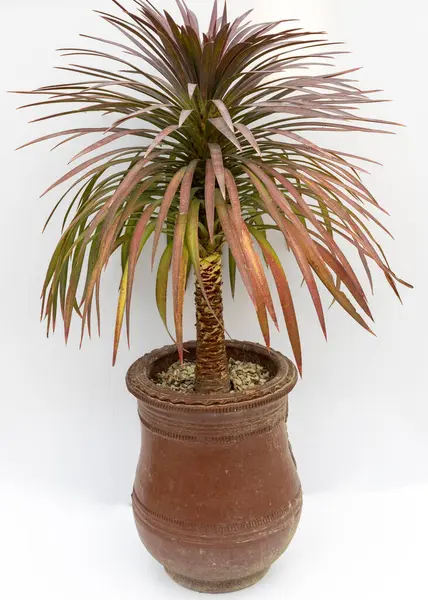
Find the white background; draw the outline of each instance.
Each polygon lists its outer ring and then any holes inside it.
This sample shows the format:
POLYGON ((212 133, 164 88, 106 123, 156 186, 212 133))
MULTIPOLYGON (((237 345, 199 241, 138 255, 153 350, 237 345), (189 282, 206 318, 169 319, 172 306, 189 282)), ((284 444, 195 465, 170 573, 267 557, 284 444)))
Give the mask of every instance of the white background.
MULTIPOLYGON (((293 0, 275 5, 254 0, 256 20, 299 17, 306 29, 328 31, 331 40, 344 40, 353 54, 340 61, 341 66, 365 66, 359 76, 364 88, 382 88, 394 102, 378 108, 376 114, 408 125, 395 136, 355 136, 345 144, 357 153, 380 159, 385 167, 375 167, 365 181, 392 216, 386 220, 396 239, 383 242, 395 271, 416 286, 414 291, 403 290, 403 307, 378 277, 373 305, 377 338, 369 336, 335 306, 328 313, 329 343, 324 341, 305 290, 299 288, 298 272, 290 265, 303 338, 304 377, 291 396, 289 431, 306 495, 304 515, 294 543, 262 585, 242 593, 241 597, 308 598, 316 593, 318 598, 426 598, 428 590, 422 571, 426 558, 428 481, 427 304, 427 207, 426 26, 420 0, 411 0, 395 8, 390 1, 293 0)), ((155 592, 164 597, 190 598, 194 595, 171 584, 141 546, 134 531, 129 500, 139 447, 139 428, 134 401, 125 390, 124 377, 128 365, 144 352, 168 342, 154 304, 154 281, 146 264, 140 266, 134 301, 132 351, 123 344, 116 368, 110 366, 118 270, 115 265, 105 274, 102 336, 78 348, 77 330, 65 349, 60 331, 48 341, 38 320, 40 284, 60 228, 58 218, 42 237, 41 228, 58 194, 39 199, 40 193, 63 172, 73 150, 66 147, 53 154, 42 144, 16 153, 13 148, 52 129, 52 124, 27 125, 40 111, 14 111, 22 99, 1 93, 0 325, 1 405, 0 434, 0 565, 0 596, 13 600, 26 597, 135 599, 155 592)), ((80 45, 79 31, 101 36, 108 32, 86 0, 69 3, 52 0, 0 0, 1 87, 5 90, 27 89, 59 81, 62 75, 50 67, 62 61, 54 52, 55 47, 80 45)), ((256 321, 243 289, 233 303, 225 286, 227 331, 235 338, 261 341, 256 321)), ((188 4, 206 20, 211 2, 193 0, 188 4)), ((273 333, 273 346, 289 354, 286 333, 273 333)), ((250 7, 246 0, 231 0, 230 9, 236 16, 250 7)), ((191 301, 186 314, 187 338, 194 337, 191 301)), ((94 0, 92 8, 115 10, 108 0, 94 0)), ((177 15, 172 0, 163 0, 162 5, 177 15)), ((336 138, 324 141, 334 146, 336 138)))

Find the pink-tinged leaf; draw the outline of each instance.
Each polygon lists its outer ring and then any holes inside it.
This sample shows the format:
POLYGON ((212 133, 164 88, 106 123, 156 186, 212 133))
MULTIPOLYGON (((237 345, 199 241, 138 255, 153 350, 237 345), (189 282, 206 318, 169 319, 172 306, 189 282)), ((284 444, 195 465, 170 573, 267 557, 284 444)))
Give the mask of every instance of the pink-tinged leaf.
POLYGON ((85 155, 98 149, 126 135, 135 135, 135 130, 129 130, 127 131, 114 133, 92 144, 74 156, 70 161, 70 163, 85 155))
POLYGON ((183 310, 187 268, 188 260, 187 250, 184 246, 184 240, 187 222, 187 214, 178 213, 174 233, 172 257, 172 282, 173 304, 174 319, 178 352, 180 361, 183 362, 183 310))
MULTIPOLYGON (((150 219, 155 209, 155 204, 150 204, 143 212, 136 225, 130 242, 128 258, 128 275, 127 282, 126 305, 126 325, 128 344, 130 339, 130 319, 131 299, 136 265, 141 249, 141 243, 146 229, 150 219)), ((151 231, 154 229, 154 224, 153 227, 151 231)))
MULTIPOLYGON (((143 173, 147 173, 147 169, 155 168, 155 165, 146 166, 147 160, 141 158, 127 174, 110 199, 96 215, 85 231, 85 236, 82 242, 84 249, 93 232, 100 223, 105 219, 103 226, 104 232, 102 241, 99 256, 85 291, 85 307, 83 312, 82 331, 83 336, 85 322, 87 317, 94 288, 100 277, 102 269, 109 257, 117 234, 115 223, 120 219, 120 215, 116 215, 117 208, 140 181, 143 173), (110 210, 113 221, 106 227, 107 220, 106 216, 110 210)), ((66 305, 65 332, 68 333, 71 317, 71 303, 74 297, 76 291, 77 281, 75 286, 69 286, 66 305)), ((78 258, 83 261, 83 254, 78 258)))
POLYGON ((242 248, 236 232, 232 225, 227 205, 217 190, 215 198, 215 202, 221 225, 231 252, 235 260, 245 286, 250 297, 256 309, 257 307, 256 298, 248 272, 242 248))
POLYGON ((187 8, 184 3, 183 1, 183 4, 180 0, 176 0, 176 3, 179 9, 183 19, 185 25, 190 26, 190 22, 187 8))
POLYGON ((186 171, 187 167, 181 167, 174 175, 169 183, 164 195, 162 201, 157 219, 156 229, 155 229, 151 262, 153 267, 157 248, 163 226, 172 202, 186 171))
POLYGON ((211 159, 207 159, 206 163, 205 182, 205 207, 208 231, 209 232, 210 242, 213 243, 214 239, 214 220, 215 206, 214 202, 215 182, 215 175, 211 159))
MULTIPOLYGON (((63 145, 73 140, 83 136, 87 134, 88 133, 77 133, 62 140, 54 145, 50 150, 51 152, 53 151, 62 145, 63 145)), ((105 133, 105 131, 103 128, 102 132, 105 133)))
POLYGON ((229 112, 226 106, 222 100, 218 99, 213 99, 212 101, 216 106, 224 120, 227 125, 232 132, 234 131, 234 125, 229 112))
POLYGON ((223 197, 226 198, 225 179, 223 160, 222 152, 220 146, 214 143, 208 144, 210 151, 212 162, 213 169, 219 186, 220 191, 223 197))
POLYGON ((172 106, 169 104, 161 104, 157 103, 159 104, 154 104, 138 110, 115 121, 110 128, 106 130, 106 133, 110 132, 113 129, 119 125, 133 118, 135 118, 147 113, 151 112, 157 109, 165 108, 169 108, 172 106))
MULTIPOLYGON (((370 333, 374 335, 372 331, 343 292, 337 288, 329 272, 325 268, 325 264, 319 260, 318 255, 309 250, 307 258, 311 266, 322 282, 331 294, 350 316, 360 325, 370 333)), ((301 234, 296 229, 293 224, 289 226, 294 231, 296 243, 303 245, 304 243, 301 238, 301 234)))
POLYGON ((270 268, 275 281, 289 337, 293 352, 300 375, 302 375, 302 358, 300 338, 295 310, 293 301, 287 278, 279 258, 271 245, 259 230, 250 226, 249 230, 255 238, 260 246, 266 261, 270 268))
POLYGON ((224 7, 223 11, 222 20, 221 26, 224 27, 227 25, 227 0, 225 0, 224 7))
POLYGON ((197 84, 193 83, 189 83, 188 86, 188 94, 190 99, 192 98, 197 87, 197 84))
POLYGON ((326 325, 321 300, 317 286, 307 258, 304 252, 300 246, 295 240, 287 220, 283 218, 273 201, 265 187, 255 174, 251 170, 244 168, 257 190, 261 198, 268 213, 276 223, 283 234, 288 245, 293 252, 307 286, 316 310, 323 334, 327 339, 326 325))
POLYGON ((301 136, 291 131, 283 130, 272 129, 268 130, 276 133, 290 138, 302 145, 318 151, 322 154, 328 155, 328 152, 324 153, 323 149, 318 146, 312 142, 301 136))
POLYGON ((181 184, 180 193, 180 208, 179 206, 180 213, 188 213, 191 196, 191 191, 193 179, 196 167, 199 161, 196 159, 191 161, 187 167, 181 184))
POLYGON ((401 304, 403 303, 401 297, 399 293, 396 285, 392 276, 386 271, 384 273, 385 277, 390 285, 401 304))
POLYGON ((169 125, 156 136, 153 141, 148 148, 144 156, 146 159, 152 151, 161 143, 163 139, 178 129, 179 125, 169 125))
MULTIPOLYGON (((114 154, 118 153, 118 150, 113 150, 92 158, 86 161, 73 169, 67 173, 53 184, 43 193, 41 197, 45 196, 47 193, 59 185, 76 175, 90 166, 114 154)), ((99 169, 104 169, 105 165, 101 165, 99 169)))
POLYGON ((269 326, 267 318, 266 307, 260 289, 255 289, 255 280, 251 276, 237 231, 233 226, 231 215, 225 202, 218 191, 216 194, 216 203, 217 211, 225 237, 242 278, 243 282, 252 301, 256 311, 260 326, 265 342, 268 347, 270 343, 269 326))
POLYGON ((210 118, 209 121, 232 143, 235 145, 238 150, 242 150, 240 144, 234 133, 230 129, 222 117, 216 118, 210 118))
POLYGON ((199 29, 199 25, 197 17, 194 12, 188 9, 188 13, 191 26, 194 31, 199 38, 200 33, 199 29))
POLYGON ((263 305, 266 306, 269 313, 277 329, 279 329, 275 310, 270 292, 269 287, 260 257, 254 249, 251 238, 246 225, 243 220, 240 228, 235 226, 238 236, 241 235, 241 242, 244 254, 251 278, 253 282, 253 286, 257 291, 256 295, 263 298, 263 305))
POLYGON ((113 358, 112 362, 113 366, 115 365, 123 322, 124 313, 126 300, 126 296, 128 273, 128 264, 126 264, 122 277, 120 287, 115 326, 114 337, 113 354, 113 358))
POLYGON ((167 244, 161 258, 158 267, 156 281, 156 303, 159 314, 170 337, 172 337, 167 324, 167 299, 168 277, 171 264, 171 260, 173 248, 173 243, 171 242, 167 244))
POLYGON ((359 287, 356 286, 354 280, 349 275, 343 266, 334 256, 334 255, 321 245, 316 243, 319 252, 323 260, 346 286, 364 312, 373 320, 371 312, 365 298, 361 294, 359 287))
POLYGON ((211 16, 210 21, 208 32, 208 34, 210 38, 214 36, 215 36, 216 32, 217 14, 218 7, 217 4, 217 0, 214 0, 214 3, 211 16))
POLYGON ((374 292, 373 280, 372 277, 371 272, 369 267, 368 262, 364 253, 361 249, 358 249, 359 256, 362 263, 368 279, 372 295, 374 292))
MULTIPOLYGON (((253 9, 250 9, 243 14, 237 18, 235 20, 232 25, 230 29, 229 37, 233 36, 237 31, 242 22, 253 12, 253 9)), ((229 47, 235 44, 235 40, 234 38, 231 42, 229 47)))
POLYGON ((264 169, 274 176, 286 189, 291 195, 296 202, 303 215, 307 218, 322 237, 325 244, 330 248, 331 252, 337 256, 342 263, 343 268, 352 282, 352 288, 354 297, 366 313, 370 315, 367 304, 365 301, 365 294, 350 264, 344 254, 331 235, 328 234, 315 217, 314 214, 297 190, 285 177, 272 167, 264 166, 264 169))
MULTIPOLYGON (((153 178, 147 179, 139 188, 140 181, 155 171, 159 170, 159 166, 155 163, 147 165, 148 159, 140 159, 128 172, 119 185, 113 194, 96 214, 94 218, 86 229, 84 243, 86 243, 97 226, 102 222, 101 241, 101 254, 107 259, 117 231, 111 227, 114 220, 117 219, 117 211, 123 202, 131 192, 139 191, 140 193, 153 182, 153 178), (109 233, 112 229, 113 236, 110 240, 110 245, 106 242, 105 238, 109 233)), ((73 225, 73 220, 69 227, 73 225)))
POLYGON ((241 133, 250 145, 252 146, 259 156, 262 156, 262 154, 258 144, 253 134, 249 128, 245 125, 241 123, 237 123, 236 125, 235 123, 235 128, 241 133))
MULTIPOLYGON (((297 175, 306 183, 325 204, 328 208, 348 225, 349 225, 349 232, 353 239, 357 243, 357 247, 361 247, 368 256, 373 259, 384 272, 386 268, 382 262, 378 254, 369 240, 360 227, 357 225, 343 205, 335 200, 332 195, 327 193, 323 188, 310 178, 301 173, 297 175)), ((288 167, 288 171, 298 173, 289 167, 288 167)))
POLYGON ((242 226, 243 220, 241 210, 241 206, 239 198, 239 194, 235 180, 231 172, 227 169, 224 170, 225 176, 225 183, 227 191, 231 204, 233 217, 235 225, 238 229, 242 226))
MULTIPOLYGON (((288 232, 290 245, 297 260, 297 253, 306 259, 319 278, 339 304, 364 328, 371 333, 373 333, 344 293, 339 290, 335 285, 330 273, 326 267, 319 250, 300 221, 291 210, 287 202, 268 176, 256 166, 252 165, 252 168, 260 178, 266 186, 269 193, 290 220, 290 224, 285 226, 288 232)), ((358 294, 356 300, 363 303, 367 310, 369 310, 365 301, 364 295, 358 294)))
POLYGON ((181 111, 179 119, 179 127, 181 127, 193 111, 193 109, 187 109, 181 111))
POLYGON ((75 136, 88 134, 93 133, 101 132, 105 132, 105 128, 82 128, 78 129, 73 129, 65 130, 58 132, 46 135, 32 140, 16 148, 16 150, 19 150, 29 146, 40 142, 49 140, 57 137, 61 137, 66 135, 70 135, 75 136))

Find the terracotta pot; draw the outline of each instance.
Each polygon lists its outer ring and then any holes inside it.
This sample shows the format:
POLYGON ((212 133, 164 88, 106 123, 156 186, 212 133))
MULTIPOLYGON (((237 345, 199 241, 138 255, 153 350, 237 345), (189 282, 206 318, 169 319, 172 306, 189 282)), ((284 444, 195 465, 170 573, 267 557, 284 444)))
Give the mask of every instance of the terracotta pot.
MULTIPOLYGON (((148 354, 133 364, 127 375, 127 387, 138 400, 138 410, 142 427, 142 445, 133 494, 133 510, 140 538, 148 550, 165 568, 168 574, 180 585, 202 592, 228 592, 246 587, 258 581, 286 549, 296 530, 302 506, 301 487, 287 435, 287 394, 295 385, 297 376, 295 366, 281 354, 252 343, 231 341, 227 343, 229 355, 237 359, 261 363, 269 369, 273 376, 269 382, 246 392, 223 394, 182 394, 157 386, 151 378, 177 360, 176 346, 168 346, 148 354)), ((189 360, 195 357, 195 342, 186 344, 189 360)))

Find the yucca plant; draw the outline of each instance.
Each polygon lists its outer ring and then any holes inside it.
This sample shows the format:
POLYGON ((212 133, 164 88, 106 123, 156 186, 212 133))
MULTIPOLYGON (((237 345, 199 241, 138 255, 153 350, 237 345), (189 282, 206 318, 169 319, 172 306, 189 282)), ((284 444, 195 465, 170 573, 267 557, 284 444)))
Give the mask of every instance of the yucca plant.
POLYGON ((50 262, 43 288, 43 314, 49 330, 54 329, 59 306, 67 339, 73 314, 80 317, 82 333, 91 332, 93 308, 100 320, 99 296, 101 275, 112 254, 120 250, 122 269, 114 342, 114 363, 124 318, 129 338, 132 290, 137 263, 144 246, 153 237, 151 260, 154 265, 161 235, 167 238, 157 267, 156 296, 160 317, 167 326, 167 286, 170 273, 176 344, 183 361, 183 304, 188 273, 195 272, 197 335, 197 390, 207 393, 229 389, 222 302, 222 263, 225 255, 233 292, 237 269, 256 311, 265 342, 269 347, 269 318, 279 326, 265 271, 271 269, 297 366, 302 369, 301 347, 295 310, 286 272, 268 238, 270 230, 280 231, 303 276, 324 334, 326 329, 317 278, 335 300, 358 324, 371 331, 360 311, 371 318, 366 294, 345 253, 345 245, 359 257, 371 285, 370 264, 379 268, 398 297, 396 282, 406 285, 391 269, 369 226, 385 229, 372 212, 382 209, 363 183, 360 157, 318 146, 305 136, 311 132, 377 132, 395 124, 358 115, 360 106, 378 101, 373 92, 359 89, 350 75, 354 70, 336 72, 329 67, 339 51, 325 41, 323 32, 308 33, 287 21, 248 25, 248 13, 229 21, 226 6, 219 16, 215 0, 207 33, 201 33, 196 15, 180 0, 176 0, 184 23, 179 26, 167 12, 162 13, 146 0, 135 0, 135 13, 113 1, 123 11, 122 17, 101 12, 100 16, 123 35, 123 42, 84 36, 103 45, 103 50, 65 48, 65 56, 85 57, 87 65, 73 64, 64 69, 80 76, 76 82, 43 87, 27 93, 44 96, 33 105, 55 108, 53 113, 36 120, 100 113, 107 124, 58 131, 25 145, 61 137, 61 144, 93 133, 99 138, 71 159, 85 159, 48 188, 47 192, 66 182, 74 182, 59 199, 48 220, 63 201, 68 200, 62 235, 50 262), (93 58, 107 60, 106 68, 93 67, 93 58), (120 140, 133 145, 106 147, 120 140))

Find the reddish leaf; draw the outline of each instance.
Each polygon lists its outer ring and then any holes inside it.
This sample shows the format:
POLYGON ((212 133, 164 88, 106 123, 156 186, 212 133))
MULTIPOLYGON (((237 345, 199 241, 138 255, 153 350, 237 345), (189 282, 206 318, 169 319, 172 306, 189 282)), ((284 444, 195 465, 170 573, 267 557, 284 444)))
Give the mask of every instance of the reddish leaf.
POLYGON ((302 359, 300 339, 297 321, 292 296, 286 276, 280 260, 272 247, 262 233, 255 228, 250 226, 249 229, 261 247, 264 256, 271 270, 275 281, 279 296, 283 313, 293 352, 300 375, 302 375, 302 359))
POLYGON ((215 182, 215 175, 211 159, 207 159, 206 163, 205 180, 205 207, 208 231, 209 232, 210 242, 213 243, 214 239, 214 220, 215 206, 214 202, 215 182))
POLYGON ((126 131, 114 133, 92 144, 77 154, 72 158, 70 162, 72 162, 83 156, 100 148, 126 135, 135 135, 135 130, 128 130, 126 131))
POLYGON ((188 86, 188 94, 190 99, 192 98, 197 87, 197 84, 193 83, 189 83, 188 86))
POLYGON ((217 5, 217 0, 214 0, 214 2, 211 16, 210 21, 208 32, 209 37, 213 37, 216 33, 217 13, 218 8, 217 5))
POLYGON ((235 226, 239 228, 243 221, 241 211, 241 206, 239 198, 239 195, 235 180, 231 172, 227 169, 224 170, 225 178, 225 183, 231 204, 233 217, 234 218, 235 226))
POLYGON ((248 143, 252 146, 259 156, 262 156, 262 154, 258 144, 253 134, 250 129, 243 124, 241 123, 237 123, 236 125, 235 123, 235 128, 244 136, 248 143))
POLYGON ((195 159, 196 160, 191 161, 187 167, 181 184, 180 193, 180 208, 179 206, 180 213, 187 213, 189 209, 189 205, 191 197, 191 189, 195 170, 199 161, 195 159))
POLYGON ((355 287, 355 283, 343 266, 329 251, 320 244, 316 243, 319 253, 320 251, 321 256, 328 266, 336 273, 340 280, 344 283, 360 306, 369 317, 373 319, 371 312, 365 299, 361 295, 359 287, 355 287))
POLYGON ((79 128, 66 130, 46 135, 32 140, 16 148, 16 150, 19 150, 29 146, 40 142, 67 135, 81 135, 99 132, 105 132, 105 128, 79 128))
POLYGON ((238 150, 242 150, 239 142, 232 130, 228 126, 222 116, 217 118, 210 118, 209 121, 227 138, 236 146, 238 150))
POLYGON ((252 171, 245 169, 260 195, 267 211, 281 230, 289 246, 292 250, 304 278, 313 301, 324 336, 327 338, 326 328, 324 315, 321 300, 317 286, 306 256, 301 247, 294 237, 286 219, 282 218, 272 199, 264 186, 252 171))
POLYGON ((260 289, 255 289, 254 284, 254 280, 250 275, 250 273, 239 237, 234 227, 226 204, 218 192, 216 195, 216 206, 220 221, 228 244, 240 273, 245 286, 254 305, 265 342, 268 348, 270 344, 269 327, 267 316, 266 309, 260 289))
POLYGON ((220 113, 224 121, 231 131, 233 133, 234 129, 234 125, 229 112, 226 106, 222 100, 218 99, 213 99, 212 101, 216 106, 220 113))
POLYGON ((153 104, 141 109, 135 111, 131 114, 125 116, 115 121, 111 127, 104 132, 107 133, 119 125, 133 118, 135 118, 144 114, 149 113, 157 109, 166 108, 171 107, 171 104, 163 104, 159 103, 157 104, 153 104))
MULTIPOLYGON (((78 166, 74 168, 63 176, 48 188, 41 196, 42 197, 50 191, 56 187, 79 173, 84 170, 88 167, 108 157, 118 153, 121 150, 112 150, 92 158, 82 163, 78 166)), ((105 163, 99 167, 100 170, 106 168, 105 163)))
POLYGON ((174 175, 169 183, 164 195, 159 212, 155 229, 151 262, 153 267, 157 248, 160 236, 164 223, 172 202, 186 171, 187 167, 181 167, 174 175))
POLYGON ((223 198, 226 198, 225 182, 225 178, 222 153, 220 146, 217 144, 211 143, 208 144, 210 151, 214 172, 223 198))
POLYGON ((161 143, 163 139, 178 129, 179 125, 170 125, 167 127, 158 134, 156 136, 153 141, 150 145, 145 153, 144 157, 147 158, 152 151, 161 143))
MULTIPOLYGON (((362 326, 367 330, 372 333, 370 329, 365 322, 357 312, 354 307, 344 293, 337 289, 331 276, 325 265, 315 244, 308 234, 307 231, 291 210, 289 206, 282 195, 270 179, 259 168, 252 166, 252 167, 266 185, 269 192, 290 220, 290 226, 286 227, 288 231, 290 246, 297 257, 296 251, 304 256, 328 290, 344 309, 362 326)), ((356 300, 363 303, 366 310, 369 310, 363 296, 358 294, 356 300)))
POLYGON ((373 285, 373 281, 370 269, 366 258, 364 252, 360 249, 358 250, 360 259, 362 263, 368 279, 370 286, 372 294, 373 294, 374 290, 373 285))
POLYGON ((269 166, 264 168, 275 177, 290 193, 304 215, 311 223, 320 234, 326 244, 331 250, 333 254, 336 254, 342 263, 342 267, 352 282, 352 288, 354 297, 366 313, 371 317, 365 298, 365 294, 350 264, 341 249, 335 242, 331 235, 322 228, 315 216, 302 197, 288 180, 274 169, 269 166))
POLYGON ((179 119, 179 127, 181 127, 193 111, 193 109, 187 109, 181 111, 179 119))
POLYGON ((246 224, 242 221, 241 227, 238 229, 235 225, 238 235, 241 234, 241 243, 249 272, 251 278, 253 283, 253 287, 257 290, 256 297, 263 297, 263 305, 265 305, 277 329, 279 328, 275 311, 267 280, 264 271, 263 266, 257 253, 254 249, 246 224))

